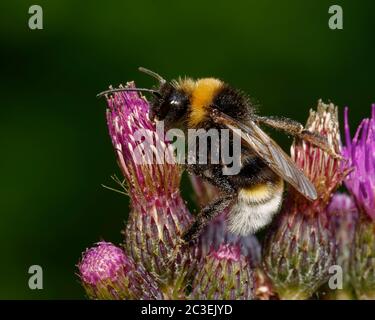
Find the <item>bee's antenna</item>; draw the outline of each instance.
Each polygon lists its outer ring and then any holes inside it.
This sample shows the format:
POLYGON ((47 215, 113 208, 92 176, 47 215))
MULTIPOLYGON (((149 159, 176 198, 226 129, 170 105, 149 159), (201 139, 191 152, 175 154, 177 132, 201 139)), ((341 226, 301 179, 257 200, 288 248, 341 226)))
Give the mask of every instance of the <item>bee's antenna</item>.
POLYGON ((166 80, 158 74, 157 73, 145 68, 141 67, 138 68, 139 71, 147 74, 158 80, 160 83, 162 85, 166 83, 166 80))
POLYGON ((137 91, 148 92, 158 97, 160 97, 161 96, 159 92, 155 90, 146 88, 114 88, 116 89, 111 89, 101 92, 98 94, 97 95, 98 98, 103 96, 107 94, 118 92, 131 91, 137 91))
MULTIPOLYGON (((111 89, 101 92, 97 95, 97 97, 101 97, 107 94, 114 93, 114 92, 133 91, 139 91, 148 92, 160 98, 161 96, 160 92, 156 90, 145 88, 114 88, 116 89, 111 89)), ((138 70, 149 75, 158 80, 160 84, 161 85, 165 84, 167 81, 158 74, 157 73, 142 67, 139 67, 138 70)))

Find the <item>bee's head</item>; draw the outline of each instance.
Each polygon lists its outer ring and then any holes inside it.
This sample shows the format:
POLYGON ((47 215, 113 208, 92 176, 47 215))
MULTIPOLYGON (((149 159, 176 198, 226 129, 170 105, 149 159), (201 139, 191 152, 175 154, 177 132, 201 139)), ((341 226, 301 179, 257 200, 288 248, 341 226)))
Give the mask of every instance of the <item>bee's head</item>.
POLYGON ((158 120, 166 121, 165 122, 166 127, 178 123, 183 117, 188 107, 189 97, 182 89, 177 86, 175 81, 169 82, 156 73, 147 69, 140 67, 139 70, 153 77, 158 80, 159 84, 158 88, 154 89, 138 88, 126 88, 112 89, 101 93, 97 96, 101 96, 108 93, 119 91, 143 91, 151 93, 153 96, 151 103, 149 116, 151 121, 158 120))
POLYGON ((189 100, 188 95, 169 82, 166 82, 160 86, 158 91, 159 95, 154 95, 154 98, 151 103, 150 118, 151 120, 156 119, 165 121, 165 125, 168 127, 169 125, 176 124, 183 118, 186 112, 188 105, 189 100))

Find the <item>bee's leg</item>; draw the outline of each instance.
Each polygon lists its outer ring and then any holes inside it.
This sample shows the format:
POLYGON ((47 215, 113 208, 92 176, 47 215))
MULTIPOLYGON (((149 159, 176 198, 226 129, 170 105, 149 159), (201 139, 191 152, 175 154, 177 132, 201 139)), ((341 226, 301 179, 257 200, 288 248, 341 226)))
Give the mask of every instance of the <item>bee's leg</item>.
POLYGON ((294 120, 288 118, 280 117, 269 117, 255 116, 255 120, 257 123, 267 125, 273 128, 284 131, 285 132, 292 135, 298 135, 302 132, 304 131, 304 126, 300 123, 294 120))
POLYGON ((223 193, 219 198, 213 201, 203 208, 197 216, 195 222, 191 226, 184 234, 182 238, 183 241, 189 243, 196 239, 199 235, 202 229, 207 225, 209 221, 224 210, 237 195, 236 187, 235 189, 227 176, 223 175, 221 165, 186 164, 185 167, 187 171, 191 174, 197 175, 222 191, 223 193))
POLYGON ((185 168, 189 173, 200 177, 214 186, 223 191, 229 194, 234 194, 235 190, 227 177, 222 174, 222 167, 219 165, 206 165, 186 164, 185 168), (212 173, 209 175, 206 173, 208 172, 212 173))
POLYGON ((219 198, 213 201, 201 210, 201 211, 197 216, 195 221, 187 231, 183 234, 182 239, 184 242, 189 244, 196 240, 199 235, 204 227, 217 215, 221 213, 228 207, 235 196, 235 194, 230 194, 219 198))
POLYGON ((267 117, 255 116, 255 120, 257 123, 266 125, 278 130, 284 131, 284 132, 293 136, 304 140, 316 146, 325 151, 332 156, 336 158, 340 158, 329 145, 327 139, 319 134, 306 130, 302 124, 298 122, 288 118, 280 117, 267 117))

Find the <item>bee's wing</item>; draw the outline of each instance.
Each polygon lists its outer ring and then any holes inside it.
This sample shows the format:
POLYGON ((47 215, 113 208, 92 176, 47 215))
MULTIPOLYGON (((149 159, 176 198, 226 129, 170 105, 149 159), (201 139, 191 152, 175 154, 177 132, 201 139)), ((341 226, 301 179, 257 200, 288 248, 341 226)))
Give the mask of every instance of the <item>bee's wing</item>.
POLYGON ((273 140, 260 128, 251 120, 248 125, 246 125, 219 111, 217 109, 213 109, 211 115, 212 118, 215 122, 225 126, 232 130, 234 134, 238 134, 235 129, 240 129, 241 133, 241 138, 260 158, 264 160, 269 167, 278 175, 282 178, 308 199, 314 200, 318 197, 314 186, 304 174, 302 170, 298 168, 292 160, 281 148, 277 143, 273 140))

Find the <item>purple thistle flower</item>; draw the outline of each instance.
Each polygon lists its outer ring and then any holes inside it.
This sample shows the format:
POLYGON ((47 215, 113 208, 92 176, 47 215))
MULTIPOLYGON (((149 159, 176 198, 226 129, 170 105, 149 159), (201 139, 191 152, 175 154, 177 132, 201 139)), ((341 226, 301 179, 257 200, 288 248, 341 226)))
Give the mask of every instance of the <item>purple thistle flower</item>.
POLYGON ((359 299, 375 299, 375 104, 372 104, 371 119, 364 119, 360 124, 353 139, 351 139, 348 116, 348 108, 345 108, 344 120, 345 122, 345 134, 346 146, 343 153, 345 157, 348 161, 348 165, 353 169, 345 181, 345 185, 354 198, 360 214, 358 220, 356 227, 351 254, 350 267, 350 272, 351 282, 359 299))
POLYGON ((346 194, 341 193, 337 193, 335 194, 334 194, 328 207, 328 210, 329 214, 341 215, 352 214, 352 215, 356 213, 357 209, 352 197, 346 194))
POLYGON ((162 299, 163 297, 157 286, 157 283, 153 277, 145 271, 143 267, 135 264, 133 260, 126 256, 123 250, 108 242, 98 242, 96 246, 86 250, 83 254, 82 259, 78 264, 79 274, 82 284, 89 298, 94 299, 114 299, 118 300, 127 299, 162 299))
MULTIPOLYGON (((132 199, 133 203, 142 203, 155 202, 157 196, 166 197, 164 196, 173 197, 178 190, 181 172, 179 167, 173 163, 173 151, 164 140, 156 131, 155 124, 149 120, 149 104, 145 98, 141 96, 136 92, 120 92, 107 97, 107 122, 110 136, 116 153, 119 166, 123 174, 130 189, 129 195, 132 199), (142 137, 145 141, 140 141, 142 137)), ((127 87, 134 87, 134 83, 129 83, 127 87)))
MULTIPOLYGON (((107 112, 107 119, 109 131, 117 156, 118 162, 124 176, 131 201, 131 210, 124 234, 126 252, 138 263, 142 263, 147 270, 158 275, 169 295, 183 295, 186 283, 186 279, 194 266, 190 259, 192 253, 185 250, 179 250, 178 243, 182 234, 192 222, 192 216, 187 209, 179 191, 179 186, 181 175, 181 169, 174 161, 173 149, 164 139, 164 132, 159 132, 154 123, 149 120, 149 105, 146 99, 135 92, 119 92, 107 98, 108 107, 107 112)), ((134 87, 134 83, 129 83, 126 87, 134 87)))
POLYGON ((365 213, 373 220, 375 220, 375 104, 373 104, 372 107, 371 119, 364 119, 359 126, 353 139, 351 139, 348 116, 348 109, 346 106, 344 115, 345 131, 345 138, 346 146, 343 151, 344 156, 348 161, 348 166, 353 168, 353 171, 350 173, 345 181, 345 184, 348 189, 355 198, 358 206, 365 213))

